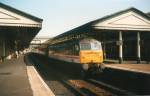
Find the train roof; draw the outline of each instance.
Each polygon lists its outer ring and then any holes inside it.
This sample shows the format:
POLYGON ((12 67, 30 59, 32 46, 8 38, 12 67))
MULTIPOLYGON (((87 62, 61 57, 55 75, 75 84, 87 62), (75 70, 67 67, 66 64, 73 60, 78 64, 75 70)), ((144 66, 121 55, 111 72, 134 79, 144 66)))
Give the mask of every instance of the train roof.
POLYGON ((85 39, 81 39, 80 42, 80 43, 84 43, 93 42, 99 42, 99 43, 101 42, 97 40, 92 38, 83 38, 85 39))
POLYGON ((30 18, 33 20, 37 21, 38 22, 42 22, 43 20, 43 19, 36 17, 27 13, 14 8, 5 4, 1 3, 0 2, 0 6, 5 9, 9 10, 20 15, 30 18))

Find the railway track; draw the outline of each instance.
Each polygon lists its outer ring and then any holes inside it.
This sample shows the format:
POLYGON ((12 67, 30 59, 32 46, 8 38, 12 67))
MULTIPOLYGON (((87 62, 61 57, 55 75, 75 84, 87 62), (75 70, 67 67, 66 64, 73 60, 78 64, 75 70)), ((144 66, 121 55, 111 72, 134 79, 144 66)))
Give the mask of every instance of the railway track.
POLYGON ((121 95, 132 96, 136 94, 131 92, 130 92, 126 90, 121 89, 117 87, 113 86, 109 84, 104 83, 104 82, 93 79, 88 79, 87 81, 98 86, 102 86, 101 87, 110 91, 116 94, 121 95))
POLYGON ((71 88, 77 92, 78 92, 79 96, 118 96, 122 95, 127 96, 131 96, 135 95, 135 94, 126 90, 121 89, 111 85, 107 84, 103 82, 92 79, 88 79, 84 80, 80 79, 81 80, 74 80, 62 81, 69 86, 71 87, 69 88, 71 88))
MULTIPOLYGON (((48 69, 53 66, 48 66, 48 64, 45 65, 47 66, 43 66, 43 63, 46 63, 45 60, 39 60, 41 59, 37 56, 30 56, 35 63, 36 61, 36 67, 38 67, 39 73, 40 71, 41 70, 45 70, 41 73, 46 72, 43 74, 48 74, 45 76, 49 76, 50 77, 44 77, 47 78, 53 78, 51 77, 50 76, 57 77, 55 78, 57 82, 57 84, 63 84, 60 86, 65 86, 59 89, 60 88, 54 88, 53 90, 52 85, 53 82, 49 81, 52 79, 46 80, 45 81, 52 90, 52 91, 56 91, 61 90, 65 87, 67 89, 71 92, 73 93, 70 95, 63 93, 62 93, 57 96, 112 96, 129 95, 129 96, 133 95, 133 94, 125 90, 122 90, 118 88, 112 86, 99 81, 93 80, 95 79, 90 79, 84 80, 80 78, 72 78, 72 75, 71 77, 69 73, 69 75, 64 73, 58 69, 56 68, 54 68, 48 69), (39 71, 39 68, 44 68, 42 69, 40 69, 39 71), (52 83, 49 83, 50 82, 52 83), (72 95, 73 94, 75 95, 72 95)), ((53 92, 57 94, 59 93, 57 92, 53 92)), ((59 86, 57 85, 53 87, 59 86)), ((53 63, 55 62, 50 62, 53 63)))
POLYGON ((71 80, 67 81, 64 81, 64 83, 65 83, 71 88, 75 90, 79 95, 77 96, 118 96, 114 94, 110 92, 109 92, 106 90, 96 86, 96 85, 90 83, 84 80, 71 80))

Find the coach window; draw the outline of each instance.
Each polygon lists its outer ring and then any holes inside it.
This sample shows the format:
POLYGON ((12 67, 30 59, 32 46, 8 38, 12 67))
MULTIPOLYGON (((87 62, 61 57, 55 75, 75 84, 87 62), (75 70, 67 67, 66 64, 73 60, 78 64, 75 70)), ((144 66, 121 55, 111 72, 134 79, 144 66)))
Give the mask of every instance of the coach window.
POLYGON ((75 44, 75 55, 78 55, 79 51, 80 50, 79 45, 75 44))
POLYGON ((75 46, 76 51, 79 51, 79 47, 80 46, 76 45, 75 46))

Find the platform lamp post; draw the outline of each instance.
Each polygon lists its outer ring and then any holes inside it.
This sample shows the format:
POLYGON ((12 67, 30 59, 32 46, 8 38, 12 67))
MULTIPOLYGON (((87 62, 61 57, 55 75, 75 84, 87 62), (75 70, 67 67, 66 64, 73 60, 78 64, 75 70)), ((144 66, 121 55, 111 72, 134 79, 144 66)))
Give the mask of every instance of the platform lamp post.
POLYGON ((137 63, 138 65, 141 61, 141 56, 140 43, 140 32, 137 32, 137 63))

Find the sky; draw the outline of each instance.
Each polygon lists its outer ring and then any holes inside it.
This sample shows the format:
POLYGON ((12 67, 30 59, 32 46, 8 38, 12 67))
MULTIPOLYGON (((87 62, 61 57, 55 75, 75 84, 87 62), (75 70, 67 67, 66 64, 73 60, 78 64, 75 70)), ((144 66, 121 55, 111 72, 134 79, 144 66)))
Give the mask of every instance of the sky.
POLYGON ((53 37, 70 30, 86 23, 103 17, 107 15, 109 15, 115 12, 126 9, 130 7, 134 7, 146 13, 146 12, 150 12, 150 0, 0 0, 0 2, 15 8, 40 18, 43 19, 42 28, 38 34, 37 37, 53 37))

